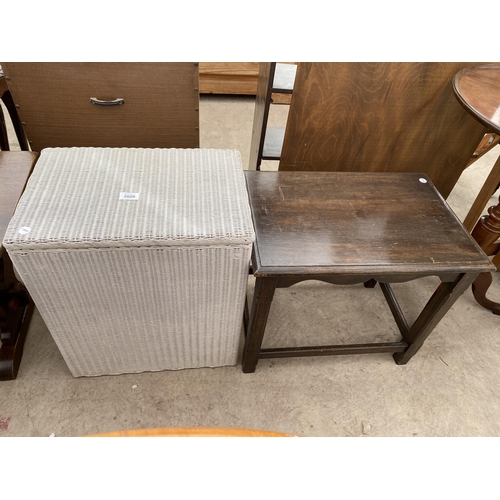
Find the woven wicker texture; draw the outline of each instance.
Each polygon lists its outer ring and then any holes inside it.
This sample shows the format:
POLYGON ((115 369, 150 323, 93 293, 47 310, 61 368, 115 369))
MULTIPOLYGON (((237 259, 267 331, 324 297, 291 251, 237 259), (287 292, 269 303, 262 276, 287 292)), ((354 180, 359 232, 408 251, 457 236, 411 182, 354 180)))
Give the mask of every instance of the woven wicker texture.
POLYGON ((71 149, 45 149, 11 223, 5 246, 73 375, 84 376, 215 366, 234 365, 237 359, 252 242, 254 235, 239 152, 212 150, 71 149), (120 192, 140 193, 138 201, 118 200, 120 192), (18 231, 22 227, 30 227, 30 232, 18 231))
POLYGON ((49 248, 69 248, 122 246, 125 240, 128 246, 163 245, 211 245, 250 242, 254 239, 239 151, 230 150, 185 149, 79 148, 49 148, 43 150, 5 236, 5 246, 10 249, 49 248), (120 200, 120 193, 132 193, 140 195, 138 200, 120 200), (30 232, 19 234, 20 228, 29 228, 30 232))

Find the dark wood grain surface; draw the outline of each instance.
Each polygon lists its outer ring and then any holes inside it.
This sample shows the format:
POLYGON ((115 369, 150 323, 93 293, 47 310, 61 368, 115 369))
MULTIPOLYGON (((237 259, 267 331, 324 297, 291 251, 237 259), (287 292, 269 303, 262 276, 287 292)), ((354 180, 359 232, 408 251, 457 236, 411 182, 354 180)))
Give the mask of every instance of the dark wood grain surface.
POLYGON ((33 168, 38 155, 37 153, 25 152, 4 151, 0 153, 0 255, 3 250, 3 240, 8 225, 30 174, 33 168))
POLYGON ((453 94, 452 79, 456 73, 472 63, 299 63, 279 168, 285 170, 348 171, 373 171, 420 172, 427 173, 443 196, 447 197, 473 155, 485 132, 485 127, 472 118, 460 105, 453 94))
POLYGON ((191 148, 199 147, 199 117, 198 66, 193 63, 12 63, 1 63, 14 100, 19 107, 18 112, 33 151, 39 151, 46 147, 165 147, 191 148), (117 106, 101 106, 90 103, 91 96, 105 101, 124 98, 125 104, 117 106))
POLYGON ((456 74, 453 80, 453 87, 456 95, 459 101, 474 117, 491 131, 500 134, 500 64, 492 64, 490 65, 480 65, 465 69, 456 74))
POLYGON ((39 153, 2 151, 0 155, 0 339, 0 380, 12 380, 16 378, 21 361, 25 339, 27 334, 34 305, 25 289, 15 278, 12 262, 2 243, 8 225, 36 161, 39 153))
POLYGON ((326 274, 364 275, 368 271, 381 273, 424 275, 457 272, 457 273, 490 270, 491 264, 425 175, 405 173, 268 172, 246 171, 246 177, 257 240, 254 273, 257 277, 266 273, 299 275, 326 274))

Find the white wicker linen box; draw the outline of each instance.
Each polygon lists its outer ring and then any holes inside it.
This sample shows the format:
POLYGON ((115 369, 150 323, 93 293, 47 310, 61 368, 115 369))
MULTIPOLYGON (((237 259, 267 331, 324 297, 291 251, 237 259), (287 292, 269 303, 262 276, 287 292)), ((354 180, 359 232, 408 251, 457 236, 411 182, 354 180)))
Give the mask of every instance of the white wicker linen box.
POLYGON ((28 290, 74 377, 164 370, 235 365, 237 361, 250 259, 254 233, 239 151, 206 149, 70 148, 49 148, 43 150, 7 230, 4 243, 19 276, 28 290))

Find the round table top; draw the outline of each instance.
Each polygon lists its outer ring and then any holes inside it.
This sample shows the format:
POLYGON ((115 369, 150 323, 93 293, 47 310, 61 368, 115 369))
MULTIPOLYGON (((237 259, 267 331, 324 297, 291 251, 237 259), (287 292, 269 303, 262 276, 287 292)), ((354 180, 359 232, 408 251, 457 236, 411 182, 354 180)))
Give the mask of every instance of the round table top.
POLYGON ((480 122, 486 126, 490 131, 500 135, 500 64, 489 64, 464 69, 455 75, 453 82, 453 90, 460 103, 480 122))

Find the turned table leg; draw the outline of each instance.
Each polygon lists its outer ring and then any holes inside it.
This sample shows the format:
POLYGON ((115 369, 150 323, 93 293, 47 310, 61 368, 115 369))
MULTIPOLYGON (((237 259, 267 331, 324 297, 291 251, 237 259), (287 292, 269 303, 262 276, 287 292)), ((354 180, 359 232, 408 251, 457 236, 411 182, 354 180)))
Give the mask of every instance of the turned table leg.
MULTIPOLYGON (((499 250, 496 242, 500 236, 500 202, 495 206, 488 208, 488 215, 483 216, 478 222, 474 228, 471 234, 487 255, 496 255, 492 262, 498 267, 499 261, 499 250)), ((490 273, 481 273, 472 285, 472 290, 476 301, 483 307, 491 311, 495 314, 500 315, 500 304, 490 300, 486 297, 486 293, 492 282, 492 278, 490 273)))

